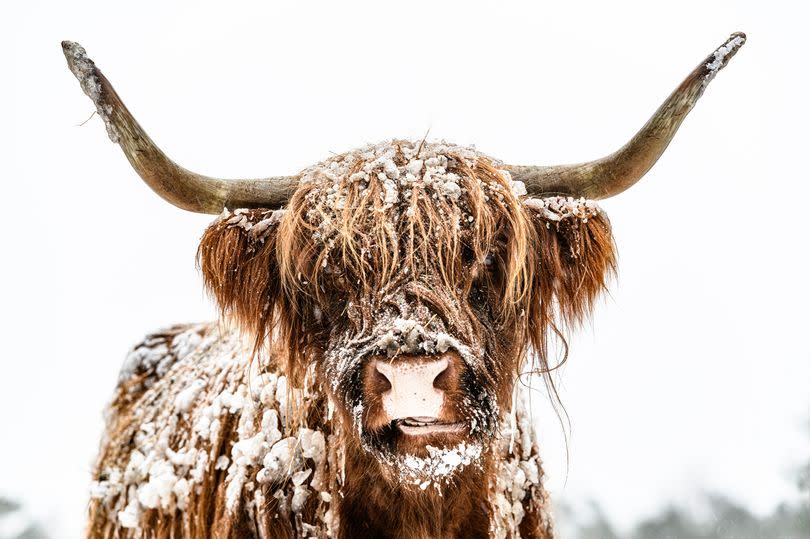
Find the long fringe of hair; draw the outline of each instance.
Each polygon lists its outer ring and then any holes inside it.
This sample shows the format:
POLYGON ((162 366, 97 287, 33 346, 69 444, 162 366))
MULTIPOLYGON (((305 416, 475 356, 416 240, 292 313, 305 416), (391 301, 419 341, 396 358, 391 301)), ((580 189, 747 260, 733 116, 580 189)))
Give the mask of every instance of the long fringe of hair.
POLYGON ((389 217, 393 209, 386 207, 383 182, 372 176, 367 184, 343 179, 339 189, 344 203, 337 207, 323 196, 324 185, 314 182, 301 185, 281 219, 261 235, 251 234, 250 227, 269 218, 267 210, 245 210, 240 224, 233 224, 234 219, 219 219, 204 233, 197 256, 206 283, 225 315, 231 316, 254 337, 257 349, 273 338, 286 359, 285 368, 291 380, 300 380, 326 338, 326 322, 344 317, 347 299, 382 294, 406 280, 430 273, 439 278, 441 286, 466 297, 474 285, 486 290, 499 326, 513 331, 515 377, 525 368, 522 358, 532 349, 536 372, 541 373, 555 394, 549 350, 552 335, 558 337, 566 350, 565 333, 589 315, 594 302, 615 270, 615 251, 608 218, 600 211, 586 219, 571 217, 554 221, 517 199, 500 170, 482 158, 469 167, 460 159, 453 162, 463 196, 457 201, 434 196, 419 187, 402 192, 396 218, 389 217), (483 267, 487 257, 494 258, 497 272, 483 267))

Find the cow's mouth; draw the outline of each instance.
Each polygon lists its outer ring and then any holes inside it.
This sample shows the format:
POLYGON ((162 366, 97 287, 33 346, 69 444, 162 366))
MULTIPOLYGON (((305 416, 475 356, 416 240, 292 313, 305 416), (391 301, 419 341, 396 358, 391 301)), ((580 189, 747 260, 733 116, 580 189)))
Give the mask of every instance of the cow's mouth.
POLYGON ((466 430, 466 424, 461 422, 448 423, 439 421, 436 417, 410 417, 401 419, 394 420, 394 425, 399 432, 408 436, 420 436, 432 434, 446 434, 461 433, 466 430))

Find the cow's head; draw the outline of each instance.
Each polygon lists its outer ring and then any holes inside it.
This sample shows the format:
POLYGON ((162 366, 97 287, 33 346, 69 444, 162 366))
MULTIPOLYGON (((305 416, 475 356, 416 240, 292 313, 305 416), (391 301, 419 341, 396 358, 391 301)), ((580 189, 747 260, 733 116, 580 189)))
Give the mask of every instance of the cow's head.
POLYGON ((482 455, 509 407, 516 376, 529 367, 548 375, 547 336, 586 316, 614 267, 613 243, 607 218, 591 200, 611 197, 639 180, 657 160, 709 82, 745 41, 743 34, 734 34, 690 74, 629 143, 608 157, 592 162, 557 167, 508 166, 468 148, 443 143, 391 141, 333 157, 295 176, 248 180, 223 180, 197 175, 174 164, 157 148, 126 109, 109 83, 76 43, 63 43, 70 67, 96 105, 112 139, 120 145, 139 174, 162 197, 185 210, 221 214, 203 237, 199 252, 204 277, 222 309, 252 335, 258 348, 272 341, 292 381, 313 373, 327 390, 352 440, 401 477, 419 483, 422 474, 447 474, 482 455))
POLYGON ((614 264, 612 241, 607 220, 593 203, 562 197, 526 200, 524 183, 513 181, 503 166, 473 150, 442 143, 393 141, 337 156, 303 172, 298 187, 284 211, 258 209, 227 212, 208 229, 200 248, 201 265, 208 284, 222 307, 262 340, 274 330, 288 357, 288 372, 298 379, 313 365, 359 445, 404 472, 409 462, 419 469, 414 458, 430 459, 430 447, 453 450, 463 462, 480 452, 495 432, 501 414, 510 409, 513 382, 523 367, 528 347, 537 352, 537 368, 546 373, 546 333, 585 314, 614 264))

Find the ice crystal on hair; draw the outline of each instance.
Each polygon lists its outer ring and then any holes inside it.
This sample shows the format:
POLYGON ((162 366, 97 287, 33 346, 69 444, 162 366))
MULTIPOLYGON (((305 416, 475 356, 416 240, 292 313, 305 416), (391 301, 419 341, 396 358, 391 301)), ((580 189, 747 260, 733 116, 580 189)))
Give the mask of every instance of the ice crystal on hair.
POLYGON ((524 205, 537 211, 546 219, 550 221, 561 221, 568 218, 573 218, 585 221, 599 214, 601 210, 596 202, 582 198, 555 196, 554 197, 536 198, 531 198, 524 201, 524 205))
MULTIPOLYGON (((366 187, 373 178, 382 186, 379 196, 382 205, 380 209, 390 219, 397 220, 401 212, 400 205, 407 211, 411 197, 416 189, 429 197, 446 199, 454 203, 461 198, 462 190, 458 175, 450 169, 458 166, 473 168, 480 158, 490 160, 471 147, 458 146, 444 142, 425 142, 397 140, 368 146, 332 158, 302 172, 301 183, 319 186, 310 192, 310 200, 324 199, 325 204, 318 204, 319 210, 309 215, 319 226, 317 238, 326 242, 334 233, 334 223, 339 222, 336 214, 346 209, 347 191, 343 178, 366 187)), ((524 194, 518 186, 515 192, 516 197, 524 194)), ((508 172, 502 170, 503 176, 508 176, 508 172)))
POLYGON ((396 460, 393 464, 399 471, 400 480, 417 486, 423 491, 429 486, 433 485, 437 486, 450 480, 453 474, 478 461, 481 456, 483 449, 480 445, 462 442, 455 446, 447 448, 439 448, 428 445, 426 449, 428 453, 427 457, 411 455, 406 455, 396 460))
POLYGON ((461 343, 455 338, 440 329, 438 325, 433 325, 426 329, 417 321, 408 319, 396 318, 389 325, 382 321, 372 334, 382 333, 373 344, 373 349, 390 357, 394 357, 398 355, 433 354, 446 352, 452 348, 468 359, 472 359, 472 353, 469 348, 461 343))

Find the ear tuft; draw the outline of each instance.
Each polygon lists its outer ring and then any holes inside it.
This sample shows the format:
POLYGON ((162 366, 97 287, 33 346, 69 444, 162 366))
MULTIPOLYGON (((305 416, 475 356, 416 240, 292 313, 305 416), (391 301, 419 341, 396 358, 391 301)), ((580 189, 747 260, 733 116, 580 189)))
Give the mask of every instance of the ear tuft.
POLYGON ((222 315, 232 317, 242 329, 251 333, 255 338, 257 347, 263 343, 271 328, 274 307, 279 295, 279 282, 275 248, 277 227, 284 210, 240 209, 231 214, 227 212, 209 226, 202 238, 197 255, 197 259, 207 288, 217 301, 222 315))
POLYGON ((567 197, 549 197, 551 198, 527 200, 524 204, 531 213, 539 243, 539 270, 536 274, 535 290, 539 290, 538 298, 543 319, 558 328, 556 321, 571 325, 579 323, 590 315, 595 300, 606 288, 607 282, 616 272, 616 253, 609 220, 604 212, 592 201, 567 197), (552 311, 552 304, 556 312, 552 311))

